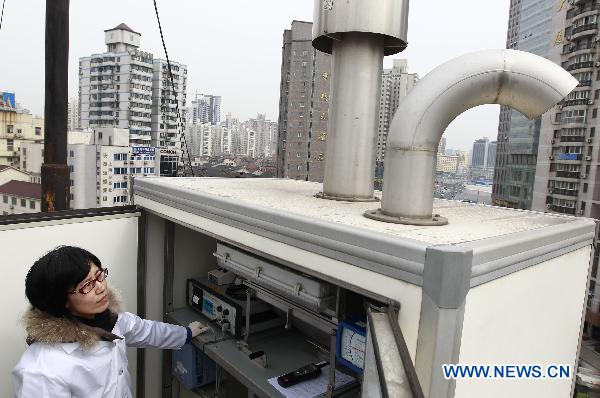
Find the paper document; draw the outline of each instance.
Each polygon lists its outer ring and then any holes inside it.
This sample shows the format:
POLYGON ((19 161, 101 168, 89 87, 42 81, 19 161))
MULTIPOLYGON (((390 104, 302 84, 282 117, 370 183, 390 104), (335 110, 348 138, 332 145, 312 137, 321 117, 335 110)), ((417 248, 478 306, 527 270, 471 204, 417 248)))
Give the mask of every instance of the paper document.
MULTIPOLYGON (((322 372, 320 376, 316 378, 302 382, 287 388, 281 387, 277 381, 277 376, 267 380, 269 383, 286 397, 289 398, 311 398, 324 396, 327 391, 327 389, 329 378, 329 365, 322 368, 322 372)), ((336 370, 335 373, 335 383, 336 389, 349 384, 355 382, 355 378, 336 370)))

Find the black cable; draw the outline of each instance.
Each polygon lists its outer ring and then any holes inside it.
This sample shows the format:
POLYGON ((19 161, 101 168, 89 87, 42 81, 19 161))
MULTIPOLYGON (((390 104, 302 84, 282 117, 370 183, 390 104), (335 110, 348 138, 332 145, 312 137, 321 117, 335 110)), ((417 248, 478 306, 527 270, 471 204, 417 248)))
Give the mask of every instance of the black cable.
POLYGON ((232 283, 226 289, 226 294, 231 297, 237 300, 246 300, 246 297, 248 288, 247 286, 242 284, 238 285, 236 285, 232 283))
POLYGON ((1 31, 3 17, 5 5, 5 1, 7 0, 3 0, 2 11, 1 10, 0 21, 0 29, 1 31))
MULTIPOLYGON (((164 38, 159 15, 156 0, 153 0, 156 15, 160 34, 164 52, 165 52, 171 86, 175 97, 176 110, 179 123, 180 131, 180 136, 182 139, 185 146, 185 151, 187 154, 188 162, 192 177, 194 177, 194 172, 191 164, 191 160, 189 150, 185 136, 183 132, 183 124, 180 112, 175 88, 174 83, 173 74, 172 76, 171 66, 164 38)), ((185 165, 184 168, 185 171, 185 165)))

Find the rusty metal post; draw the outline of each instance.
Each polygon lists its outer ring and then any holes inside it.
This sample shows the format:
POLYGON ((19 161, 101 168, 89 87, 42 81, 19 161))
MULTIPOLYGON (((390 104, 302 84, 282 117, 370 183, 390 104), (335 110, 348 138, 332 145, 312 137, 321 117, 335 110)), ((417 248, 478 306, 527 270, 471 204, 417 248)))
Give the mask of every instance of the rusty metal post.
POLYGON ((45 57, 45 111, 44 162, 41 168, 42 196, 42 212, 51 212, 70 209, 70 171, 67 165, 67 130, 68 96, 68 58, 69 36, 69 0, 53 0, 46 2, 45 57))

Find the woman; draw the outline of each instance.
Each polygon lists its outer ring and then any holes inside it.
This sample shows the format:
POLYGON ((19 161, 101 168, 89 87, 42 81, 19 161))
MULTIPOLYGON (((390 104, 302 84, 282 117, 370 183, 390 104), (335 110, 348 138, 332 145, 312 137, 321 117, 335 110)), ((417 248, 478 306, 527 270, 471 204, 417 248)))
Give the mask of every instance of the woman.
POLYGON ((65 397, 132 397, 131 385, 125 346, 177 349, 205 330, 199 322, 192 322, 188 328, 169 324, 142 319, 135 315, 121 310, 120 303, 115 294, 107 285, 108 268, 103 268, 99 259, 88 251, 76 247, 64 246, 55 249, 37 260, 28 272, 25 283, 26 295, 32 306, 24 316, 29 346, 12 372, 15 394, 17 398, 42 397, 60 398, 65 397))

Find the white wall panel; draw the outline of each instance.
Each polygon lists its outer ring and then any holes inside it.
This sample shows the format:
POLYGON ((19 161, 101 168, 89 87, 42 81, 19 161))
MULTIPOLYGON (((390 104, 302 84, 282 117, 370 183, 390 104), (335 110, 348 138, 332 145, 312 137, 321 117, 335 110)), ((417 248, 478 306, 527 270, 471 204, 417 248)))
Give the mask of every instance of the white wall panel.
MULTIPOLYGON (((74 219, 0 226, 0 262, 1 266, 0 289, 0 300, 3 304, 3 325, 0 329, 0 350, 2 357, 0 364, 0 396, 7 397, 14 396, 11 378, 11 371, 26 348, 25 331, 19 320, 29 306, 25 293, 25 277, 32 264, 45 253, 59 245, 72 245, 81 247, 95 254, 110 271, 109 278, 109 285, 121 291, 126 309, 135 313, 137 304, 137 251, 138 219, 136 213, 111 216, 74 219)), ((129 367, 135 385, 136 354, 135 350, 129 349, 129 367)))

